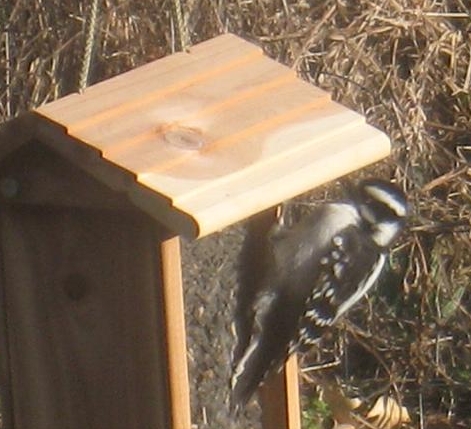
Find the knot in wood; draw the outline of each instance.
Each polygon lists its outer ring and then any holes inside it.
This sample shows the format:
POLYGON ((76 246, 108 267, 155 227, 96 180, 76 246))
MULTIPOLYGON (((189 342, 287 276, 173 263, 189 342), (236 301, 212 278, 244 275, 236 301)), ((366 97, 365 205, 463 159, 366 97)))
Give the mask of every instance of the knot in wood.
POLYGON ((181 149, 196 151, 202 149, 205 145, 205 141, 200 131, 196 129, 187 127, 177 126, 173 126, 162 132, 166 142, 175 147, 181 149))

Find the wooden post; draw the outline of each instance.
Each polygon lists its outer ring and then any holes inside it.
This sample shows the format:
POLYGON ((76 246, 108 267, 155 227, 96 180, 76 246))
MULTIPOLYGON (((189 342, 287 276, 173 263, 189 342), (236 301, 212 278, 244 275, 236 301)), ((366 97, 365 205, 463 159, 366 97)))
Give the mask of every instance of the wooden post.
POLYGON ((262 425, 264 429, 301 429, 298 377, 298 367, 296 354, 294 354, 287 361, 284 368, 281 372, 271 376, 260 390, 260 396, 262 408, 262 425))
POLYGON ((166 326, 168 369, 168 375, 171 382, 169 387, 170 399, 170 411, 172 422, 172 429, 191 429, 191 413, 189 397, 189 383, 187 363, 187 354, 184 312, 184 301, 182 284, 180 242, 178 235, 161 242, 161 255, 163 290, 166 326))

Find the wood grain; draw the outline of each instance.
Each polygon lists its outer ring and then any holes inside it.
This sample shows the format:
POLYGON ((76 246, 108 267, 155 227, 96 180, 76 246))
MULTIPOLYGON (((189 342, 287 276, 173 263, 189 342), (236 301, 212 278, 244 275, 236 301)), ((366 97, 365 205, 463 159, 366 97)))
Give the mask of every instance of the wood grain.
MULTIPOLYGON (((296 77, 295 71, 264 56, 260 48, 231 34, 225 34, 192 47, 189 52, 175 54, 91 87, 80 95, 73 95, 41 107, 36 112, 40 124, 46 119, 59 125, 56 134, 66 131, 78 143, 100 152, 104 160, 133 174, 137 184, 150 189, 171 210, 162 210, 166 225, 172 224, 171 217, 174 208, 176 232, 206 235, 326 182, 381 159, 389 154, 390 146, 388 138, 378 130, 366 124, 362 116, 332 101, 329 94, 296 77)), ((65 152, 57 135, 49 145, 65 152)), ((143 199, 136 198, 136 204, 146 203, 143 199)), ((48 136, 54 135, 53 128, 49 127, 48 136)), ((139 207, 148 211, 149 204, 139 207)))
POLYGON ((171 402, 170 406, 172 421, 172 429, 191 429, 191 419, 189 383, 187 361, 186 332, 184 314, 185 315, 181 269, 180 243, 179 237, 175 236, 164 241, 160 244, 161 256, 163 288, 166 322, 166 336, 169 378, 171 382, 169 387, 171 402))
MULTIPOLYGON (((41 166, 49 165, 38 158, 36 166, 15 164, 8 173, 18 172, 19 189, 25 189, 22 200, 3 200, 0 209, 0 260, 2 311, 6 319, 6 345, 8 357, 12 425, 16 428, 59 429, 145 428, 166 429, 169 425, 164 323, 160 278, 159 254, 155 245, 161 233, 148 218, 135 210, 119 210, 112 206, 104 207, 54 205, 49 196, 55 191, 58 203, 77 197, 84 198, 83 189, 77 194, 72 186, 61 187, 60 182, 68 183, 66 169, 41 170, 41 166), (52 180, 50 175, 60 171, 63 175, 52 180), (22 176, 20 168, 28 168, 28 174, 22 176), (48 183, 59 184, 47 192, 48 183), (58 196, 62 192, 70 193, 67 198, 58 196), (28 183, 29 174, 36 179, 28 183)), ((84 179, 75 185, 88 185, 87 191, 97 197, 105 189, 84 179)), ((102 201, 112 201, 105 194, 102 201)), ((8 170, 3 164, 2 173, 8 170)))
POLYGON ((264 429, 301 429, 300 409, 299 395, 297 358, 294 353, 288 360, 283 369, 280 373, 272 374, 260 390, 260 395, 262 407, 262 424, 264 429))

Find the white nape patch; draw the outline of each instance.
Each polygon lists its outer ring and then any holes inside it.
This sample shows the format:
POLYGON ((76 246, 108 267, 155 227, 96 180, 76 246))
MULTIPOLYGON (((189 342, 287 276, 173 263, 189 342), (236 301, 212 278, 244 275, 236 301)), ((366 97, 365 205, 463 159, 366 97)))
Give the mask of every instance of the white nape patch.
POLYGON ((372 270, 370 274, 365 280, 351 296, 339 306, 334 320, 335 321, 344 313, 350 309, 359 299, 363 297, 374 284, 376 281, 384 265, 386 258, 385 254, 380 254, 378 259, 374 265, 372 270))
POLYGON ((406 213, 406 208, 403 203, 397 200, 393 195, 382 189, 374 186, 365 186, 365 189, 372 197, 388 206, 398 217, 405 217, 407 212, 406 213))
POLYGON ((239 376, 244 372, 246 363, 250 358, 259 345, 259 339, 257 339, 253 341, 252 342, 239 362, 233 375, 231 379, 231 388, 234 389, 234 388, 237 383, 239 376))
POLYGON ((381 222, 376 224, 372 236, 373 241, 380 247, 386 247, 390 245, 398 233, 400 228, 397 223, 391 222, 381 222))

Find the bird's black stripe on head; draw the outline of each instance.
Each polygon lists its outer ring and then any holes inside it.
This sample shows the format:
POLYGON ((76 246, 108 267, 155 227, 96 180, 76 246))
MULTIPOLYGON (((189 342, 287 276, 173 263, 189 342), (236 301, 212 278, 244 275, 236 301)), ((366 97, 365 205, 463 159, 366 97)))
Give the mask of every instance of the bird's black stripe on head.
POLYGON ((398 218, 404 218, 407 213, 407 208, 402 193, 391 186, 387 190, 378 185, 368 184, 364 186, 365 193, 371 197, 369 204, 374 205, 374 211, 383 215, 385 219, 389 217, 398 218))

